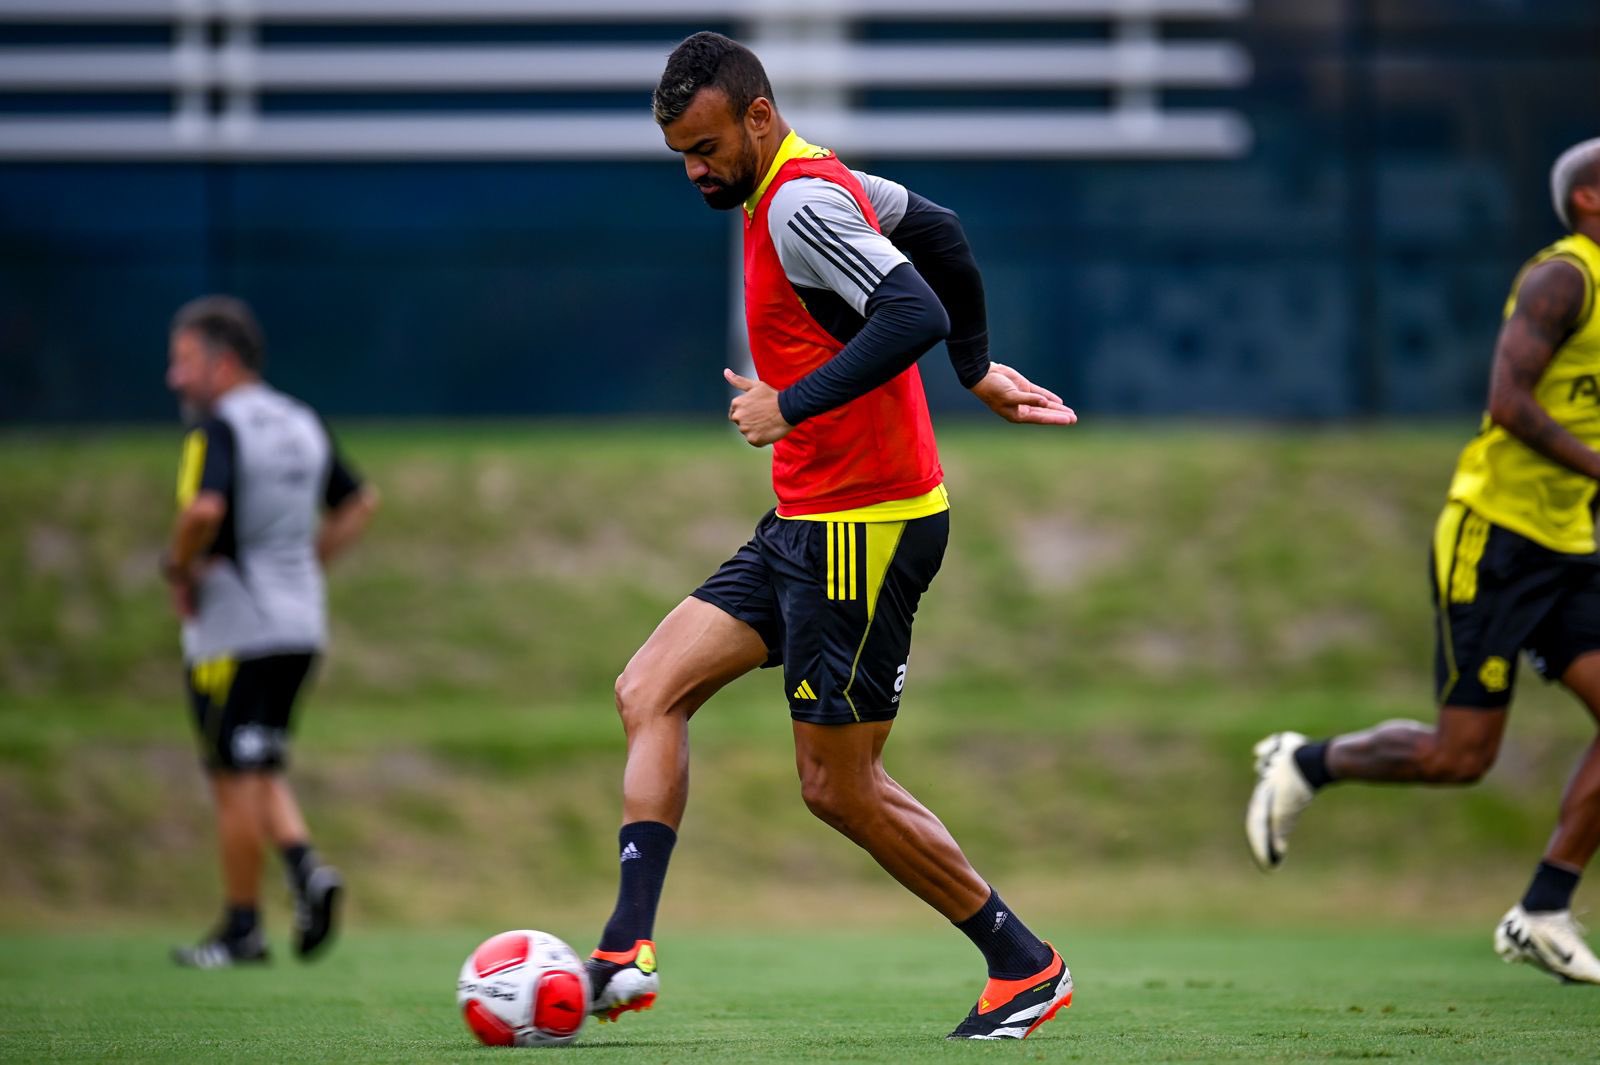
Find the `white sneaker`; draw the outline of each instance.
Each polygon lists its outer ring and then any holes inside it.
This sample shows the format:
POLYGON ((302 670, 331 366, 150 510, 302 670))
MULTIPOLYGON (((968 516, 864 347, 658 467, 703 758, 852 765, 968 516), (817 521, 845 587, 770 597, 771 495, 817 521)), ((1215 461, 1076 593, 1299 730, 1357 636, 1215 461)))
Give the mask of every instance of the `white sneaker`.
POLYGON ((1497 954, 1508 963, 1526 962, 1564 981, 1600 984, 1600 963, 1584 939, 1584 930, 1568 910, 1529 913, 1519 903, 1504 915, 1495 931, 1494 946, 1497 954))
POLYGON ((1291 731, 1272 734, 1255 745, 1257 783, 1248 806, 1246 818, 1246 833, 1254 859, 1262 871, 1271 871, 1281 864, 1287 848, 1287 838, 1300 814, 1315 795, 1294 761, 1294 753, 1308 741, 1304 735, 1291 731))

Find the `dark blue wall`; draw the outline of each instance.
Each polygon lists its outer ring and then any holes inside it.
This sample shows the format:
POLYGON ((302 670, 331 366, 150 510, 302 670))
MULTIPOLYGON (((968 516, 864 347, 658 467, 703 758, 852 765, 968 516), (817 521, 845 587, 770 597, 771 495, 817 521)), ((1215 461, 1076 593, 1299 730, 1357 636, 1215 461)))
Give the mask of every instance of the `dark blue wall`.
MULTIPOLYGON (((1478 405, 1505 287, 1524 257, 1559 234, 1546 192, 1548 165, 1566 145, 1600 133, 1600 5, 1590 0, 1262 0, 1238 30, 1258 69, 1248 90, 1173 100, 1240 108, 1258 139, 1248 158, 1227 162, 906 163, 850 158, 959 210, 986 269, 996 356, 1036 370, 1086 412, 1319 417, 1471 411, 1478 405)), ((437 415, 720 411, 733 221, 702 209, 673 158, 656 165, 12 165, 0 167, 0 421, 163 419, 173 410, 161 384, 167 318, 180 301, 207 290, 234 291, 258 306, 275 356, 271 377, 334 414, 437 415)), ((929 366, 936 404, 957 400, 948 372, 929 366)))

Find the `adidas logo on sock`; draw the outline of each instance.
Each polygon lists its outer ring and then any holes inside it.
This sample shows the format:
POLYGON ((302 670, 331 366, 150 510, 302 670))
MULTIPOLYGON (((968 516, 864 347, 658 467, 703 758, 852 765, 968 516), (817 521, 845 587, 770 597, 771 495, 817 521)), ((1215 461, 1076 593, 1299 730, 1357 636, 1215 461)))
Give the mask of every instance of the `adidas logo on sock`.
POLYGON ((1007 920, 1008 914, 1006 911, 999 911, 995 919, 993 926, 991 930, 991 934, 998 932, 999 930, 1007 920))
POLYGON ((642 857, 642 854, 633 842, 629 841, 625 846, 621 853, 619 861, 624 862, 642 857))

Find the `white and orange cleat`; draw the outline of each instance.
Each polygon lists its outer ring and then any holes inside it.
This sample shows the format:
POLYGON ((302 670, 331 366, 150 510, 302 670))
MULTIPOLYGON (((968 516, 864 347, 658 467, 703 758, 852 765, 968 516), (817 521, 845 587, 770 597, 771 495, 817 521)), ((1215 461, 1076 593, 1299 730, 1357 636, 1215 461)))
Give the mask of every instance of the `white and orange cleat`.
POLYGON ((1033 977, 1015 980, 989 979, 978 1002, 963 1021, 947 1038, 980 1040, 1025 1039, 1063 1008, 1070 1007, 1074 987, 1072 977, 1060 954, 1052 948, 1052 962, 1033 977))
POLYGON ((617 952, 595 950, 586 964, 591 993, 590 1013, 604 1022, 616 1020, 626 1012, 651 1009, 660 991, 655 944, 649 940, 638 940, 629 951, 617 952))

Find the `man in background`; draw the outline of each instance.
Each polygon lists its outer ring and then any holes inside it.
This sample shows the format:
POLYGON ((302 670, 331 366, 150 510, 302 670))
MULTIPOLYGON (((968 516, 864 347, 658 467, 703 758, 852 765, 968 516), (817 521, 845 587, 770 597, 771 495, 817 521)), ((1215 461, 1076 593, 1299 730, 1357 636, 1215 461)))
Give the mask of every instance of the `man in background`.
MULTIPOLYGON (((1433 726, 1398 720, 1315 743, 1295 731, 1270 735, 1256 746, 1258 780, 1247 814, 1247 837, 1259 866, 1270 871, 1281 863, 1294 822, 1319 789, 1340 781, 1446 784, 1474 784, 1495 761, 1504 730, 1521 651, 1544 677, 1568 687, 1600 724, 1600 569, 1593 512, 1600 469, 1600 206, 1600 137, 1575 146, 1557 159, 1551 177, 1555 210, 1569 235, 1534 255, 1514 280, 1492 366, 1488 408, 1480 431, 1462 453, 1434 534, 1432 572, 1437 632, 1437 720, 1433 726)), ((1600 845, 1600 738, 1583 752, 1562 798, 1557 825, 1521 901, 1506 913, 1495 930, 1495 950, 1508 962, 1526 962, 1567 982, 1600 983, 1600 965, 1571 913, 1571 899, 1584 869, 1600 845)))
POLYGON ((215 799, 226 909, 217 928, 198 943, 172 951, 177 964, 207 969, 268 960, 258 909, 264 847, 269 840, 282 855, 295 904, 295 954, 310 959, 331 940, 343 886, 339 872, 319 859, 285 772, 292 714, 297 696, 328 641, 323 566, 359 538, 377 504, 377 495, 344 463, 316 412, 262 380, 264 336, 249 306, 229 296, 206 296, 180 307, 171 326, 167 385, 180 397, 190 430, 184 444, 177 493, 179 514, 161 567, 181 624, 186 676, 202 758, 215 799))

